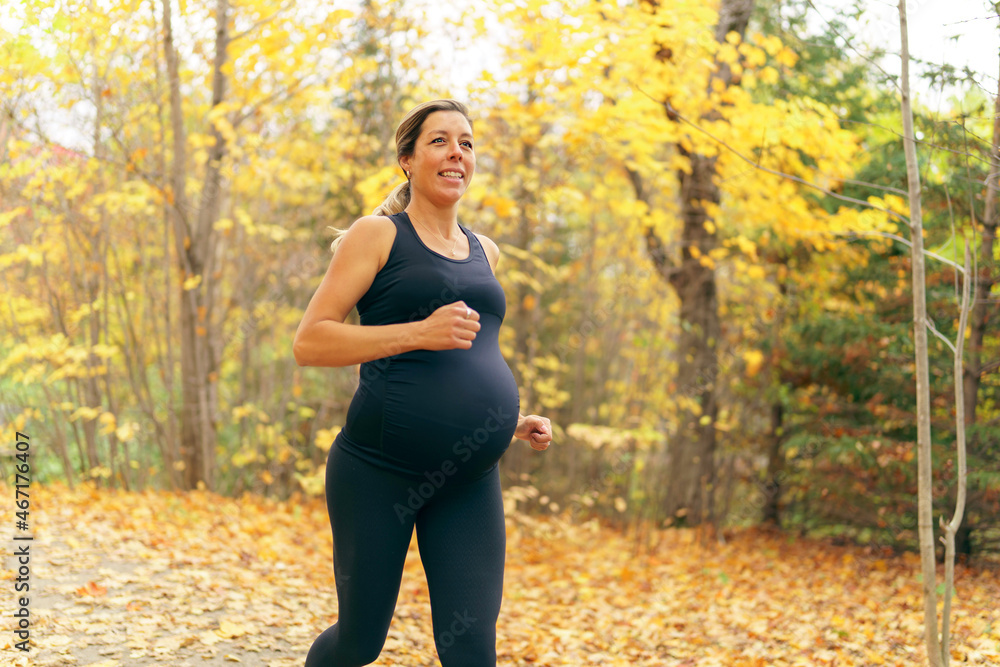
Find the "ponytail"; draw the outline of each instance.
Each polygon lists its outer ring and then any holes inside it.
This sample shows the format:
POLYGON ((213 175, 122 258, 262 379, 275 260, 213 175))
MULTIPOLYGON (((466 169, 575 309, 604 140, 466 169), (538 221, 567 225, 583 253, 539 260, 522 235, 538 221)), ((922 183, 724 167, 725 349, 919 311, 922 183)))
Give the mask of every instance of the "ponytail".
POLYGON ((373 210, 372 215, 381 216, 387 216, 396 214, 404 210, 409 203, 410 199, 410 183, 408 179, 407 181, 394 188, 382 203, 373 210))
POLYGON ((330 248, 331 253, 335 253, 343 237, 349 229, 345 229, 337 228, 332 226, 328 226, 327 229, 333 230, 334 234, 334 237, 331 243, 330 248))
MULTIPOLYGON (((389 216, 403 211, 410 201, 410 184, 408 180, 393 189, 383 202, 372 211, 371 215, 380 216, 389 216)), ((343 237, 348 230, 337 228, 329 225, 328 228, 334 231, 334 237, 330 246, 331 253, 335 253, 343 237)))

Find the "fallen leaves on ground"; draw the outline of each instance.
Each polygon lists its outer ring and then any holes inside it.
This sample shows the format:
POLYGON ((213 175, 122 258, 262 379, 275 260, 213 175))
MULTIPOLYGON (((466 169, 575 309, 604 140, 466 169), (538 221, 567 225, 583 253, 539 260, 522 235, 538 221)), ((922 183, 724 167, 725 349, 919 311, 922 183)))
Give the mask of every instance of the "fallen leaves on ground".
MULTIPOLYGON (((637 666, 926 665, 922 639, 923 607, 917 555, 894 557, 756 530, 735 532, 725 543, 702 544, 694 530, 658 530, 642 543, 593 521, 581 525, 509 511, 504 601, 497 629, 498 666, 637 666)), ((329 522, 322 499, 283 502, 246 495, 236 500, 211 493, 123 492, 54 485, 32 488, 31 653, 15 651, 12 614, 4 612, 0 659, 13 665, 121 667, 243 664, 264 667, 301 666, 314 638, 337 619, 329 522)), ((1000 576, 995 568, 958 566, 952 614, 952 657, 957 664, 1000 664, 1000 576)), ((407 667, 437 666, 427 589, 414 540, 408 554, 396 611, 379 664, 407 667)), ((16 570, 9 541, 3 545, 5 586, 12 588, 16 570)))

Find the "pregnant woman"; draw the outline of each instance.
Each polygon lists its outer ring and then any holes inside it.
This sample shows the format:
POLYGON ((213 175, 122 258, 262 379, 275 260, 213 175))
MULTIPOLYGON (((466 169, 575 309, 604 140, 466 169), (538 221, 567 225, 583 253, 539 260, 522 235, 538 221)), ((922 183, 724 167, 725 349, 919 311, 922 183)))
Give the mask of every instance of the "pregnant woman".
POLYGON ((465 106, 453 100, 438 100, 419 105, 406 115, 396 132, 397 160, 407 178, 371 215, 358 219, 333 242, 334 255, 325 276, 309 304, 294 338, 294 357, 300 366, 345 366, 361 363, 360 383, 326 461, 326 496, 333 535, 333 557, 339 608, 338 621, 319 635, 308 652, 305 667, 358 667, 374 662, 381 653, 398 597, 405 557, 414 528, 428 584, 435 644, 442 667, 496 667, 496 624, 501 604, 506 540, 498 463, 514 436, 543 451, 552 443, 551 423, 546 417, 521 415, 517 384, 499 349, 498 332, 506 311, 505 295, 494 273, 500 255, 497 244, 457 223, 458 203, 470 183, 476 167, 472 124, 465 106), (345 324, 345 318, 356 305, 362 324, 345 324))

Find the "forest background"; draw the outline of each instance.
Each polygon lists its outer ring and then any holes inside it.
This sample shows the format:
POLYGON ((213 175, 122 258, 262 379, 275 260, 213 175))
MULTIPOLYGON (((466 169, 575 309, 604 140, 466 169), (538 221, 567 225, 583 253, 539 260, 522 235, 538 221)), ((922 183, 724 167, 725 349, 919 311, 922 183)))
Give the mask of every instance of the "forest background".
MULTIPOLYGON (((329 261, 329 226, 343 227, 372 209, 403 176, 394 161, 393 130, 406 110, 422 100, 455 96, 473 109, 479 165, 459 220, 501 245, 498 275, 509 304, 500 344, 520 386, 523 411, 551 418, 556 446, 541 454, 515 441, 502 463, 505 490, 519 510, 579 520, 596 517, 624 526, 742 526, 766 522, 790 531, 908 550, 916 546, 916 410, 909 255, 900 216, 908 213, 897 77, 881 65, 892 21, 866 41, 864 2, 819 10, 811 2, 730 2, 741 11, 722 16, 705 2, 482 2, 447 13, 420 2, 309 3, 262 0, 163 3, 28 0, 5 4, 0 69, 0 264, 5 300, 0 312, 0 423, 46 444, 33 450, 32 479, 128 489, 205 489, 233 496, 247 492, 293 501, 322 494, 324 461, 359 381, 358 368, 300 368, 290 354, 295 328, 329 261), (483 43, 498 61, 459 87, 437 70, 439 57, 468 68, 483 43), (67 148, 51 128, 67 117, 78 142, 67 148)), ((967 554, 1000 551, 1000 338, 997 291, 997 73, 920 61, 921 88, 943 103, 915 106, 926 237, 928 268, 931 358, 936 517, 955 504, 955 413, 950 340, 967 336, 964 390, 969 453, 969 496, 958 549, 967 554), (957 332, 960 281, 949 262, 960 262, 965 241, 977 259, 976 303, 967 332, 957 332)), ((978 20, 1000 25, 995 5, 983 2, 978 20)), ((2 443, 4 462, 14 457, 12 437, 2 443)))

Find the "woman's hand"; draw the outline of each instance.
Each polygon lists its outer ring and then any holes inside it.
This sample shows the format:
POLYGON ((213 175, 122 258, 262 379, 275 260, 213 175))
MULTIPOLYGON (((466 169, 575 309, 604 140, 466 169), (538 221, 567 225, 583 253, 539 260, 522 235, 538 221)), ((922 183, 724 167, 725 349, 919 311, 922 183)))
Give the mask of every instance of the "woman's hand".
POLYGON ((547 418, 535 415, 528 415, 522 417, 519 421, 514 434, 516 438, 527 441, 533 449, 540 451, 547 449, 551 443, 552 437, 551 421, 547 418))
POLYGON ((420 328, 421 349, 433 350, 462 349, 470 349, 478 331, 481 327, 479 313, 466 305, 464 301, 458 301, 437 308, 431 315, 419 322, 420 328))

